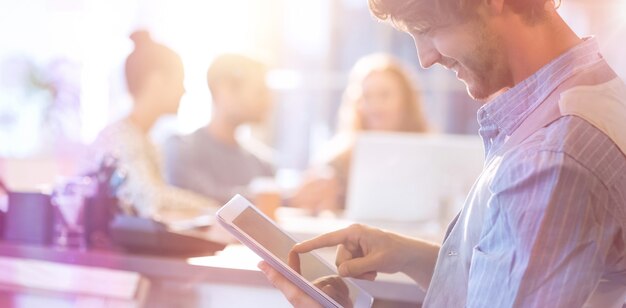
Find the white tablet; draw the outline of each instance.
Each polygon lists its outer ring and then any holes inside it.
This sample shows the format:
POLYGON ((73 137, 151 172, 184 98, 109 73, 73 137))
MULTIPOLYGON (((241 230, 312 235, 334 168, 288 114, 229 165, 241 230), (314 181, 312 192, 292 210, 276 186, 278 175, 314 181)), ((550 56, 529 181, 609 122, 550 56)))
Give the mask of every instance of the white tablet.
POLYGON ((217 212, 217 220, 221 224, 244 244, 252 250, 301 289, 325 307, 371 307, 373 300, 372 296, 367 293, 350 278, 339 278, 335 269, 313 252, 300 254, 300 273, 290 267, 288 257, 292 248, 297 242, 242 196, 238 195, 234 197, 217 212), (315 285, 320 281, 329 278, 340 281, 343 291, 348 293, 343 296, 343 306, 315 285))

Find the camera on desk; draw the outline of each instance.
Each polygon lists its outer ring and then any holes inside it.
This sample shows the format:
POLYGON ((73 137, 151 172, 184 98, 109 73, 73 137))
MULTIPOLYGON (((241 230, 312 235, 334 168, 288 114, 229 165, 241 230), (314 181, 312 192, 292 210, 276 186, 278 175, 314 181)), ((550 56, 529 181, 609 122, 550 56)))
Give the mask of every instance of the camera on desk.
POLYGON ((10 241, 24 243, 41 244, 45 245, 51 243, 52 231, 52 212, 50 200, 50 195, 39 192, 15 192, 8 189, 4 182, 0 179, 0 238, 10 241))
MULTIPOLYGON (((63 202, 82 202, 81 208, 71 209, 61 209, 59 204, 54 204, 54 194, 39 192, 18 192, 10 191, 8 195, 8 205, 6 213, 1 214, 0 219, 0 234, 4 240, 11 242, 42 245, 59 244, 66 246, 94 245, 105 240, 109 231, 108 227, 115 213, 113 209, 117 201, 112 198, 104 198, 97 196, 88 197, 78 201, 69 201, 67 196, 63 202), (68 236, 81 237, 75 239, 71 244, 67 239, 59 240, 59 237, 69 237, 68 236), (75 232, 73 235, 60 229, 65 229, 75 232)), ((72 205, 65 204, 61 206, 69 207, 72 205)))
POLYGON ((6 241, 32 244, 47 245, 52 243, 53 229, 53 215, 50 195, 39 192, 8 192, 8 208, 4 218, 4 232, 3 236, 6 241))
POLYGON ((71 248, 83 248, 107 244, 110 223, 118 211, 117 189, 124 180, 124 176, 117 168, 117 161, 113 158, 107 156, 102 162, 98 169, 91 173, 85 175, 62 178, 55 184, 52 192, 30 191, 12 191, 2 184, 0 191, 6 192, 8 196, 4 213, 0 210, 0 235, 5 241, 29 244, 46 245, 54 244, 71 248))

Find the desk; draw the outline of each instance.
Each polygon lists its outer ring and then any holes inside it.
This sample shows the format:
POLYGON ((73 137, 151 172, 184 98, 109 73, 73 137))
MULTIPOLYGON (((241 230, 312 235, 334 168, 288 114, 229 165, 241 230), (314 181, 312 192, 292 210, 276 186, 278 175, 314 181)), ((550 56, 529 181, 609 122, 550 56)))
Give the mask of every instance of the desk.
MULTIPOLYGON (((150 285, 145 307, 290 307, 280 292, 274 289, 256 267, 259 257, 247 248, 239 244, 232 244, 214 256, 204 256, 186 259, 143 255, 125 254, 107 251, 88 251, 62 250, 58 248, 15 244, 0 242, 0 256, 47 261, 59 263, 122 270, 138 273, 149 280, 150 285)), ((411 279, 402 274, 380 274, 375 282, 359 281, 360 285, 376 298, 375 307, 414 307, 423 301, 424 294, 411 279)), ((278 215, 279 223, 298 240, 308 239, 315 235, 348 226, 353 222, 334 218, 315 218, 299 215, 292 212, 283 212, 278 215)), ((440 235, 435 227, 428 225, 411 224, 406 225, 375 223, 375 225, 413 236, 424 235, 430 239, 437 240, 440 235)), ((334 264, 335 249, 324 249, 317 252, 321 257, 334 264)))
MULTIPOLYGON (((167 258, 150 256, 132 255, 98 251, 82 251, 60 250, 56 248, 13 244, 0 242, 0 256, 48 261, 61 263, 123 270, 139 273, 149 280, 150 286, 144 307, 290 307, 282 295, 270 285, 260 271, 256 267, 257 257, 245 247, 238 245, 231 245, 221 255, 186 259, 167 258), (232 263, 232 254, 239 254, 238 262, 232 263)), ((405 302, 409 301, 413 307, 422 300, 423 296, 414 285, 395 282, 365 282, 362 286, 371 291, 380 303, 377 307, 404 307, 408 306, 405 302)), ((75 302, 67 300, 60 303, 53 298, 54 307, 74 307, 75 302)), ((39 299, 32 298, 18 307, 29 307, 39 299)), ((0 302, 8 296, 15 296, 0 293, 0 302)))
POLYGON ((191 265, 184 259, 166 258, 150 256, 132 255, 98 251, 82 251, 61 250, 50 247, 45 247, 4 243, 0 242, 0 256, 50 261, 54 262, 122 270, 140 273, 151 282, 145 307, 241 307, 258 306, 259 302, 275 307, 289 307, 280 293, 273 288, 259 271, 231 268, 191 265))

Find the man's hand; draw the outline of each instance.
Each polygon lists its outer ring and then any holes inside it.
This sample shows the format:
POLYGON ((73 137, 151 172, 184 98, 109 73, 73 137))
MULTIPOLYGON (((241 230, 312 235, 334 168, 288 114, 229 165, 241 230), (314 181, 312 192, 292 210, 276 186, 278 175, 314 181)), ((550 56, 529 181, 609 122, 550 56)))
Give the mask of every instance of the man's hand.
MULTIPOLYGON (((334 275, 330 275, 315 279, 312 283, 326 294, 344 307, 352 307, 353 305, 350 298, 350 290, 341 277, 334 275)), ((301 274, 300 258, 298 254, 291 251, 288 257, 288 265, 295 271, 301 274)))
MULTIPOLYGON (((338 246, 336 263, 340 277, 352 277, 362 279, 374 280, 378 272, 390 273, 403 272, 416 281, 423 289, 427 289, 430 282, 439 250, 438 245, 419 240, 413 239, 389 232, 357 224, 344 229, 322 235, 294 246, 290 253, 288 260, 289 266, 300 273, 299 254, 306 253, 319 248, 338 246)), ((321 307, 317 302, 266 263, 262 262, 258 265, 272 284, 282 292, 292 305, 296 307, 321 307)), ((341 304, 343 300, 341 295, 341 288, 335 276, 317 281, 316 285, 341 304)), ((352 306, 350 302, 345 306, 352 306)))
POLYGON ((338 303, 345 308, 350 308, 354 306, 350 298, 350 292, 348 287, 341 277, 334 275, 329 276, 321 277, 312 282, 314 285, 321 290, 338 303))
MULTIPOLYGON (((258 266, 263 272, 271 283, 282 292, 289 302, 295 307, 321 307, 321 305, 307 294, 282 275, 282 274, 274 269, 265 262, 261 261, 258 266)), ((346 308, 353 307, 348 287, 342 279, 334 274, 330 276, 321 277, 312 282, 314 285, 342 306, 346 308)))
POLYGON ((300 307, 307 308, 322 308, 322 306, 307 294, 264 261, 261 261, 258 266, 273 286, 280 290, 289 302, 295 307, 300 308, 300 307))
POLYGON ((336 263, 339 275, 343 277, 352 277, 360 279, 374 280, 378 272, 391 273, 404 272, 416 281, 425 290, 430 282, 439 250, 438 245, 419 240, 406 237, 393 233, 357 224, 347 228, 319 236, 294 246, 290 254, 290 266, 294 267, 299 265, 293 264, 294 254, 306 253, 319 248, 337 246, 336 263))

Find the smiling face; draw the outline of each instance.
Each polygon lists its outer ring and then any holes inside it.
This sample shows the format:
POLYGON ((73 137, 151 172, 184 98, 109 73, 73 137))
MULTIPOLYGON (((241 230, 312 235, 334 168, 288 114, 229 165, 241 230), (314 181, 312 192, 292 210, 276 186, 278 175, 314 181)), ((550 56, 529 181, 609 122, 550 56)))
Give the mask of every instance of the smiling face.
POLYGON ((497 35, 483 19, 478 18, 461 24, 449 25, 431 29, 427 32, 411 33, 415 41, 419 59, 422 66, 426 68, 438 63, 455 72, 458 79, 464 82, 471 97, 480 101, 486 100, 492 95, 511 83, 511 75, 497 35))

